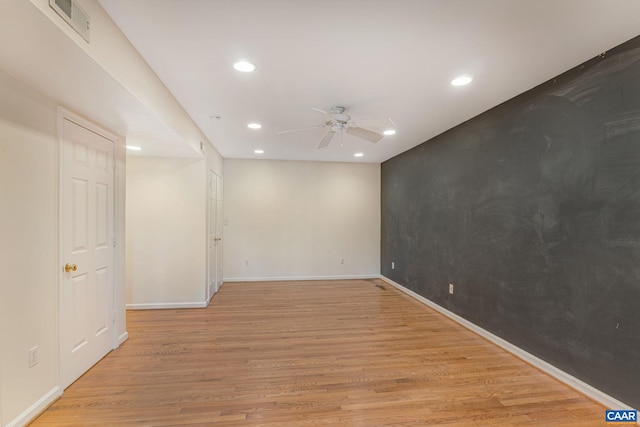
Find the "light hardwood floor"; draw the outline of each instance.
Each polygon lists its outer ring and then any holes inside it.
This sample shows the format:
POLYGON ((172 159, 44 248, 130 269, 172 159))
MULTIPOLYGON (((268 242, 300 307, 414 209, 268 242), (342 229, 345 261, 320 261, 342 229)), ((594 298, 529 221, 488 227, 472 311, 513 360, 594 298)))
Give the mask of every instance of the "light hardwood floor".
POLYGON ((345 281, 226 283, 207 309, 128 311, 129 341, 106 357, 65 391, 64 396, 33 422, 32 426, 268 426, 272 427, 323 426, 591 426, 604 425, 604 408, 378 279, 345 281))

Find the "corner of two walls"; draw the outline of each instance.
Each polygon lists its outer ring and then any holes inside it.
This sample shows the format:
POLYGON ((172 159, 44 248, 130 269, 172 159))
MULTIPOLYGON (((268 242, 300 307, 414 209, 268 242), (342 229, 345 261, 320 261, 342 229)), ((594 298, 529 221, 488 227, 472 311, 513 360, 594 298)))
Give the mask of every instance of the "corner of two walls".
POLYGON ((127 307, 134 308, 192 307, 205 306, 206 260, 206 179, 208 169, 220 175, 224 166, 223 267, 224 281, 263 280, 300 280, 378 277, 380 268, 380 164, 222 159, 214 150, 205 150, 205 159, 172 159, 129 156, 127 164, 127 307))
POLYGON ((381 274, 632 407, 640 408, 640 309, 640 125, 640 36, 564 74, 382 164, 382 201, 381 274), (449 284, 454 284, 454 294, 449 294, 449 284))

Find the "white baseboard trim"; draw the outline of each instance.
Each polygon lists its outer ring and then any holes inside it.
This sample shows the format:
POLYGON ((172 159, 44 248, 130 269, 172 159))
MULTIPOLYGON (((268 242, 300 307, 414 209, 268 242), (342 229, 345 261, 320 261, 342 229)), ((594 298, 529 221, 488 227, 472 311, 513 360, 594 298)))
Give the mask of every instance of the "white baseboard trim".
POLYGON ((127 339, 128 341, 128 332, 126 331, 118 337, 118 347, 122 345, 127 339))
POLYGON ((186 302, 184 303, 146 303, 126 304, 126 310, 135 310, 158 309, 168 309, 191 308, 203 308, 207 307, 207 302, 186 302))
POLYGON ((349 275, 327 276, 294 276, 272 277, 238 277, 224 278, 224 282, 246 282, 279 281, 307 281, 330 280, 372 279, 380 278, 380 274, 370 274, 368 275, 349 275))
POLYGON ((381 275, 380 278, 397 289, 430 307, 456 322, 464 327, 488 340, 558 380, 590 398, 602 404, 610 409, 624 409, 635 410, 635 409, 612 397, 552 365, 482 328, 422 296, 386 277, 381 275))
POLYGON ((18 427, 27 425, 31 421, 39 415, 61 396, 63 391, 59 386, 56 386, 48 392, 29 407, 14 419, 8 423, 5 427, 18 427))

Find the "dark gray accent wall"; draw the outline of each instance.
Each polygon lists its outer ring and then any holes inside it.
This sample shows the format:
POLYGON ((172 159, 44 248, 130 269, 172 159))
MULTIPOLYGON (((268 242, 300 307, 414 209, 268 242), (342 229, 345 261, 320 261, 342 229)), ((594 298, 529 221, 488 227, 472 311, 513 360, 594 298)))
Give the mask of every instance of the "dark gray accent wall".
POLYGON ((449 131, 383 163, 382 168, 382 198, 381 273, 387 277, 635 408, 640 408, 640 36, 449 131), (454 295, 448 294, 448 283, 454 284, 454 295))

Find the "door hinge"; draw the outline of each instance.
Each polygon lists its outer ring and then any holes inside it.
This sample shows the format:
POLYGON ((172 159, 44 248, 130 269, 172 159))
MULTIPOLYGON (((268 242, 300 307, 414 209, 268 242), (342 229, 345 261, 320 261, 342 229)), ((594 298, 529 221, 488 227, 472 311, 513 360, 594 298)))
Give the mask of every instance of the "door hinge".
POLYGON ((112 243, 114 248, 115 246, 116 248, 116 242, 117 244, 116 238, 114 235, 112 243))
POLYGON ((115 308, 113 312, 112 323, 115 324, 116 322, 116 312, 115 308))

